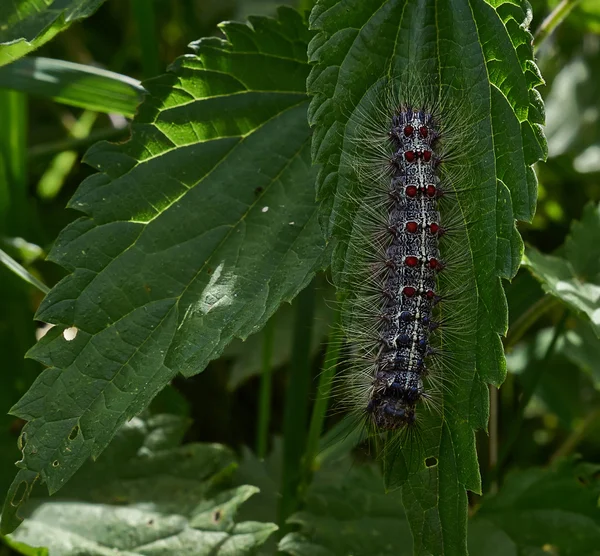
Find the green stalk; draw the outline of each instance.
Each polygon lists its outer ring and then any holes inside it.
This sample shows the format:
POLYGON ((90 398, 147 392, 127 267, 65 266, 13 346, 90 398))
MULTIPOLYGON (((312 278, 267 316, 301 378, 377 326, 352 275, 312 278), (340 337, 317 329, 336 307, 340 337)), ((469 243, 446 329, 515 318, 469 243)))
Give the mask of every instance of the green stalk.
POLYGON ((568 316, 568 311, 565 310, 554 330, 554 334, 542 360, 535 370, 523 391, 519 404, 518 412, 514 417, 506 439, 503 444, 502 448, 499 455, 497 464, 491 472, 491 476, 492 481, 498 479, 499 473, 505 463, 520 432, 524 419, 524 413, 535 391, 548 362, 552 356, 558 341, 564 330, 568 316))
POLYGON ((132 8, 134 19, 136 22, 141 53, 141 58, 144 78, 149 78, 161 74, 159 52, 158 48, 159 38, 156 29, 156 20, 154 0, 132 0, 132 8))
POLYGON ((321 435, 330 397, 331 389, 340 353, 342 341, 342 334, 340 326, 340 311, 336 310, 330 334, 322 371, 319 377, 319 381, 317 389, 317 397, 313 409, 309 431, 305 456, 305 469, 308 475, 314 470, 315 464, 315 459, 318 452, 321 435))
POLYGON ((505 351, 510 350, 513 346, 517 344, 524 335, 535 322, 550 310, 557 306, 560 302, 557 298, 547 294, 532 305, 520 316, 510 328, 506 337, 504 344, 505 351))
POLYGON ((0 89, 0 235, 25 236, 25 231, 28 226, 27 217, 28 210, 27 191, 27 170, 25 157, 27 136, 27 96, 15 91, 0 89))
MULTIPOLYGON (((56 155, 40 179, 37 186, 37 193, 40 198, 47 200, 51 200, 59 194, 68 176, 71 172, 78 159, 78 153, 74 150, 64 150, 56 155)), ((97 118, 97 113, 85 110, 69 131, 69 136, 78 139, 84 139, 89 135, 94 124, 97 118)))
POLYGON ((126 139, 130 133, 129 126, 122 128, 106 128, 96 131, 92 131, 87 137, 81 138, 70 138, 63 140, 43 143, 30 148, 27 153, 28 161, 33 162, 59 154, 64 151, 76 150, 79 152, 87 150, 93 144, 101 140, 112 141, 117 141, 126 139))
POLYGON ((275 317, 274 315, 267 323, 264 329, 264 336, 262 354, 261 383, 260 385, 259 408, 257 431, 257 446, 256 451, 259 458, 264 459, 267 453, 269 426, 270 422, 271 408, 272 376, 272 363, 274 347, 275 317))
POLYGON ((308 287, 299 294, 296 300, 296 308, 290 377, 286 394, 283 430, 284 434, 281 497, 278 510, 278 522, 282 530, 286 520, 298 507, 299 497, 299 488, 302 478, 302 457, 305 451, 307 434, 308 409, 310 394, 311 379, 310 358, 310 348, 314 316, 315 298, 315 288, 312 282, 308 287))
POLYGON ((557 6, 546 18, 535 33, 534 40, 535 50, 537 51, 542 43, 547 39, 554 30, 568 15, 576 6, 581 0, 562 0, 557 6))

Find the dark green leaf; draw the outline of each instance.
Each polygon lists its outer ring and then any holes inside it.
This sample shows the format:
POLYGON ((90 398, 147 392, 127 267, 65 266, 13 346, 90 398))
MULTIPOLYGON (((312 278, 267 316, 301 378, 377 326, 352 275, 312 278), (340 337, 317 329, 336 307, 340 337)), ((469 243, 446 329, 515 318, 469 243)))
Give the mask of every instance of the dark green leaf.
POLYGON ((41 2, 37 0, 4 0, 0 5, 0 66, 13 61, 32 51, 51 39, 58 33, 64 30, 72 23, 88 17, 95 12, 105 0, 45 0, 41 2))
MULTIPOLYGON (((252 27, 232 22, 222 25, 228 41, 208 37, 195 44, 196 54, 179 58, 169 73, 146 83, 148 94, 133 124, 131 141, 121 144, 98 143, 87 154, 87 162, 100 171, 83 182, 69 205, 87 214, 62 231, 49 257, 72 272, 51 291, 38 310, 37 319, 58 325, 28 354, 49 367, 11 412, 29 421, 24 430, 27 440, 19 467, 42 478, 53 493, 91 456, 98 456, 123 422, 140 412, 179 371, 188 377, 202 371, 234 337, 243 338, 260 329, 283 301, 290 301, 326 261, 325 245, 318 226, 314 196, 315 172, 310 163, 310 133, 306 120, 307 100, 304 90, 307 73, 306 45, 310 35, 298 13, 282 8, 278 20, 255 18, 252 27), (71 440, 74 429, 82 432, 71 440)), ((20 481, 16 480, 7 498, 12 499, 20 481)))
POLYGON ((49 547, 50 554, 98 556, 111 554, 129 555, 252 554, 277 528, 270 523, 240 522, 236 519, 237 508, 259 490, 254 486, 231 487, 231 475, 235 468, 233 454, 223 446, 212 444, 179 444, 186 427, 186 421, 170 415, 159 415, 146 420, 135 418, 122 428, 114 442, 96 463, 89 462, 76 475, 60 497, 32 496, 22 510, 26 521, 9 539, 33 545, 49 547))
POLYGON ((99 112, 118 113, 131 117, 134 115, 145 91, 138 81, 127 76, 86 65, 40 57, 28 57, 17 61, 4 67, 0 67, 0 87, 18 90, 27 93, 50 98, 58 102, 99 112))
POLYGON ((279 544, 280 551, 296 556, 327 556, 351 554, 355 556, 399 556, 412 554, 410 529, 398 495, 384 494, 381 475, 375 467, 353 466, 345 466, 336 465, 318 472, 308 492, 304 510, 292 516, 288 521, 299 527, 299 531, 286 535, 279 544))
POLYGON ((575 311, 587 315, 597 336, 600 337, 600 241, 600 205, 588 204, 585 208, 581 222, 574 222, 565 244, 564 257, 543 254, 533 247, 528 246, 524 263, 541 283, 546 292, 558 298, 575 311))
POLYGON ((498 495, 485 499, 479 511, 469 526, 469 547, 473 554, 536 554, 545 546, 544 552, 565 555, 597 554, 600 541, 600 511, 597 504, 600 488, 597 465, 578 463, 568 460, 559 463, 549 470, 533 469, 509 475, 498 495), (507 552, 498 551, 500 546, 505 547, 507 552), (511 546, 520 548, 517 553, 511 546))
POLYGON ((488 383, 501 384, 505 375, 505 363, 499 335, 506 333, 508 316, 500 278, 513 278, 521 261, 522 243, 513 220, 531 220, 536 204, 536 178, 531 165, 547 153, 541 126, 544 120, 543 105, 535 87, 542 82, 533 60, 526 2, 487 2, 483 0, 320 0, 311 14, 311 25, 320 32, 312 41, 308 52, 316 65, 308 81, 309 92, 314 95, 308 118, 315 127, 313 158, 322 165, 318 182, 319 197, 324 201, 321 219, 327 232, 340 240, 333 259, 334 279, 345 291, 345 271, 351 264, 352 251, 347 250, 351 223, 361 203, 353 156, 358 142, 355 133, 376 110, 373 101, 382 85, 418 71, 413 82, 432 82, 448 93, 450 105, 469 108, 469 131, 478 154, 468 158, 473 186, 458 196, 463 215, 476 215, 467 224, 463 243, 471 253, 461 283, 468 292, 461 307, 465 322, 474 324, 472 332, 458 343, 451 338, 443 349, 461 354, 456 379, 443 396, 443 417, 431 426, 408 462, 402 452, 396 459, 386 456, 386 476, 391 486, 404 485, 402 497, 415 540, 415 553, 458 554, 466 553, 467 490, 481 490, 475 447, 474 429, 487 427, 488 412, 488 383), (435 457, 438 464, 426 469, 425 456, 435 457))

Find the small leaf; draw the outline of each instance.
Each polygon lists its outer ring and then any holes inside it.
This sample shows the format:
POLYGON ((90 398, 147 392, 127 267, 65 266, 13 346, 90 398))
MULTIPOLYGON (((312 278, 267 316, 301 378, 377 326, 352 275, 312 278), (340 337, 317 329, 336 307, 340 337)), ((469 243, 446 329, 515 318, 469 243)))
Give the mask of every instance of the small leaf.
POLYGON ((46 97, 65 104, 99 112, 119 113, 132 118, 146 91, 138 81, 124 75, 86 65, 40 57, 28 57, 17 61, 4 67, 0 67, 0 87, 18 90, 30 94, 46 97))
POLYGON ((104 0, 45 0, 41 2, 34 0, 8 0, 0 3, 0 57, 0 66, 13 61, 36 49, 75 22, 90 16, 103 4, 104 0))
POLYGON ((572 225, 571 232, 565 243, 564 256, 545 255, 528 245, 523 263, 540 282, 546 292, 558 298, 575 311, 587 315, 597 337, 600 337, 600 244, 598 240, 600 233, 600 205, 588 204, 585 208, 581 222, 576 222, 572 225))
POLYGON ((236 517, 239 506, 259 490, 249 485, 230 488, 230 479, 235 467, 233 455, 226 447, 213 444, 179 444, 186 422, 174 416, 160 415, 144 420, 135 418, 122 429, 111 446, 96 463, 88 462, 76 475, 60 497, 49 498, 37 492, 21 510, 26 521, 8 540, 49 548, 50 554, 85 554, 91 556, 114 554, 128 555, 233 554, 253 554, 277 528, 271 523, 239 522, 236 517))
POLYGON ((194 44, 196 54, 177 59, 169 73, 145 83, 149 93, 133 123, 131 141, 121 144, 97 143, 87 154, 87 162, 100 171, 82 183, 69 205, 88 214, 72 223, 61 233, 48 257, 72 272, 46 296, 35 318, 56 325, 28 354, 49 367, 11 411, 29 422, 24 429, 27 441, 19 467, 38 473, 55 493, 90 456, 97 458, 123 423, 141 411, 178 372, 188 376, 201 372, 234 337, 244 338, 260 329, 282 302, 291 300, 327 261, 325 244, 317 222, 317 206, 314 200, 315 169, 311 168, 305 81, 309 71, 305 50, 310 35, 302 18, 291 9, 281 9, 278 20, 255 18, 251 26, 228 22, 221 27, 229 41, 211 37, 194 44), (66 342, 62 331, 76 327, 76 338, 66 342), (76 427, 81 432, 72 440, 70 436, 76 427))

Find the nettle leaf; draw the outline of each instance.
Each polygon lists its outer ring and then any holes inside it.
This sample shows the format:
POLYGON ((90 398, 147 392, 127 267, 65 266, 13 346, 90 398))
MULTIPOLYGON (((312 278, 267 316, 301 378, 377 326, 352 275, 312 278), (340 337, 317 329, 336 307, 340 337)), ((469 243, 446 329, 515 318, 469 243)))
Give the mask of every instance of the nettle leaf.
POLYGON ((533 469, 509 475, 497 495, 486 499, 469 526, 469 548, 472 554, 535 554, 550 551, 562 555, 597 554, 600 537, 600 511, 597 502, 600 491, 597 465, 577 462, 569 458, 556 464, 549 470, 533 469))
POLYGON ((135 418, 120 430, 114 442, 95 463, 89 462, 81 468, 59 497, 50 498, 42 492, 37 492, 22 509, 22 516, 28 518, 9 539, 18 550, 18 543, 49 548, 49 554, 99 556, 112 555, 253 554, 277 528, 273 523, 239 522, 236 517, 239 506, 259 490, 252 486, 232 487, 232 475, 236 468, 234 454, 226 447, 215 444, 179 444, 187 426, 186 420, 170 415, 158 415, 145 419, 135 418))
POLYGON ((533 247, 527 246, 524 264, 539 281, 546 292, 556 297, 576 312, 587 316, 596 335, 600 338, 600 245, 597 239, 600 233, 600 205, 590 203, 585 208, 581 222, 574 222, 571 228, 571 232, 565 243, 564 256, 544 255, 533 247))
POLYGON ((44 44, 73 23, 91 16, 106 0, 45 0, 41 2, 37 0, 4 0, 0 5, 0 66, 16 60, 44 44))
POLYGON ((311 14, 311 26, 319 32, 311 42, 308 55, 315 64, 308 81, 308 90, 313 96, 308 119, 315 129, 312 147, 314 161, 322 164, 317 185, 323 208, 320 217, 327 234, 339 240, 332 262, 336 284, 343 284, 352 215, 345 199, 355 193, 356 172, 351 158, 357 148, 353 130, 378 109, 367 101, 374 98, 381 83, 416 72, 413 82, 434 83, 449 93, 448 105, 469 107, 469 144, 477 146, 477 156, 470 159, 473 187, 461 194, 463 214, 477 215, 465 223, 468 247, 472 260, 472 278, 476 285, 463 315, 476 331, 458 345, 451 338, 444 349, 476 355, 463 357, 451 390, 444 394, 442 417, 425 442, 426 455, 437 459, 428 469, 422 456, 417 469, 403 461, 403 454, 388 463, 386 474, 390 487, 403 485, 402 497, 414 536, 415 553, 458 554, 466 553, 467 490, 480 492, 480 480, 476 456, 474 430, 488 425, 488 382, 498 386, 505 379, 506 367, 500 337, 507 330, 507 306, 500 278, 513 278, 522 259, 522 242, 515 226, 515 219, 530 221, 535 210, 537 181, 531 165, 547 155, 542 128, 544 117, 542 99, 535 89, 542 81, 533 59, 531 34, 527 31, 529 13, 527 2, 472 0, 320 0, 311 14))
POLYGON ((23 458, 7 499, 18 506, 17 487, 29 490, 37 477, 46 482, 51 493, 57 491, 90 456, 97 457, 123 423, 141 411, 178 372, 188 376, 201 372, 234 337, 243 338, 260 329, 283 301, 290 301, 326 262, 325 242, 318 225, 314 192, 315 170, 311 165, 305 82, 309 70, 305 49, 311 35, 300 15, 290 9, 280 9, 279 19, 252 18, 252 26, 235 23, 222 24, 227 40, 208 38, 194 44, 196 53, 178 59, 167 74, 144 83, 149 93, 132 125, 132 138, 124 144, 97 143, 86 155, 86 161, 100 171, 82 183, 69 205, 87 214, 62 231, 49 257, 72 272, 47 295, 35 318, 57 325, 28 354, 48 366, 25 396, 13 408, 11 413, 28 421, 22 433, 23 458))
POLYGON ((319 471, 315 474, 314 481, 307 493, 304 510, 291 516, 287 522, 298 526, 298 531, 286 535, 279 543, 279 551, 296 556, 372 555, 411 556, 410 530, 400 500, 385 493, 380 472, 374 466, 352 465, 349 458, 342 467, 338 464, 319 471))

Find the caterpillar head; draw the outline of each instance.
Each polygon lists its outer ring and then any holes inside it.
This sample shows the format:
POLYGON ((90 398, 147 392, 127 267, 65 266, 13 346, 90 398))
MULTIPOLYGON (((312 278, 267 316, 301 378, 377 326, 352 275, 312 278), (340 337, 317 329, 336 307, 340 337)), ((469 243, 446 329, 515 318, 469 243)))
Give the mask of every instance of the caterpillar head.
POLYGON ((377 430, 394 430, 413 425, 416 419, 415 408, 415 404, 409 404, 400 399, 388 398, 373 400, 366 409, 370 415, 371 419, 377 430))

